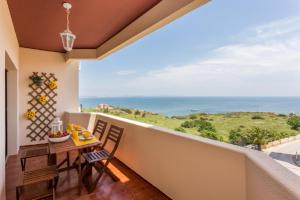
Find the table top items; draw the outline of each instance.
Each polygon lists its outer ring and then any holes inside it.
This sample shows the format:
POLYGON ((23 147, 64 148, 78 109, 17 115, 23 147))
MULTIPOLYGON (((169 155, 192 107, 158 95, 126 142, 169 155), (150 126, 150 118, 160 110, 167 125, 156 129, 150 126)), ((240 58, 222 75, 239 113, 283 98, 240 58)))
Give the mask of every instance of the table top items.
POLYGON ((52 133, 60 131, 61 133, 63 130, 63 121, 58 117, 57 117, 51 122, 50 126, 51 130, 52 133))
POLYGON ((49 136, 48 140, 51 142, 57 143, 58 142, 63 142, 69 139, 70 137, 71 136, 67 133, 65 132, 61 132, 57 131, 59 132, 53 132, 53 133, 51 132, 47 135, 49 136))

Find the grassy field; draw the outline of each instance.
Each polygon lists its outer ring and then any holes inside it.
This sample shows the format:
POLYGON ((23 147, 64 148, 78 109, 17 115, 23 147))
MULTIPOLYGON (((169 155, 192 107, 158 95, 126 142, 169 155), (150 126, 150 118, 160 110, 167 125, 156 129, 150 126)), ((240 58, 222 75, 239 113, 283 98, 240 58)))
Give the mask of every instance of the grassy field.
POLYGON ((213 125, 216 130, 217 135, 222 137, 225 142, 228 142, 228 136, 230 131, 237 128, 244 129, 255 127, 266 129, 274 130, 278 132, 284 132, 290 135, 294 135, 299 132, 291 129, 287 122, 289 116, 281 114, 262 112, 258 113, 252 112, 224 113, 225 114, 209 114, 201 113, 183 116, 176 116, 170 117, 153 113, 128 109, 114 108, 110 110, 107 110, 84 109, 83 112, 102 112, 113 115, 118 116, 125 118, 147 123, 175 130, 181 130, 184 132, 197 135, 201 135, 197 128, 185 128, 181 127, 181 124, 186 121, 190 121, 199 119, 204 120, 209 122, 213 125))

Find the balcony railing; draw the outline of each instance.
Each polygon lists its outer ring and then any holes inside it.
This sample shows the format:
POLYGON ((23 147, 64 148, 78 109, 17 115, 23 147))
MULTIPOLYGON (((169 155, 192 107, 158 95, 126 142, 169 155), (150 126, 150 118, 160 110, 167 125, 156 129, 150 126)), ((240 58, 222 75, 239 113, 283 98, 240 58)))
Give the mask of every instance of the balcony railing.
POLYGON ((111 124, 115 124, 126 129, 116 156, 121 161, 137 173, 172 199, 204 199, 217 200, 221 199, 240 200, 257 200, 261 199, 268 200, 300 199, 300 178, 274 161, 264 153, 187 134, 174 131, 159 127, 105 114, 95 113, 65 113, 65 121, 79 124, 92 130, 96 119, 101 119, 111 124))

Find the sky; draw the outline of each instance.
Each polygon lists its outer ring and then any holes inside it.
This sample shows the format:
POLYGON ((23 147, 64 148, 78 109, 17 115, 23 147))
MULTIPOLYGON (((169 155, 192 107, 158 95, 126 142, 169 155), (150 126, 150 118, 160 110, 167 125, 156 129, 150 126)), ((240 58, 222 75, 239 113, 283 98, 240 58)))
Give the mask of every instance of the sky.
POLYGON ((130 96, 300 96, 300 0, 213 0, 208 3, 130 45, 99 61, 82 61, 80 72, 80 96, 107 97, 130 96))

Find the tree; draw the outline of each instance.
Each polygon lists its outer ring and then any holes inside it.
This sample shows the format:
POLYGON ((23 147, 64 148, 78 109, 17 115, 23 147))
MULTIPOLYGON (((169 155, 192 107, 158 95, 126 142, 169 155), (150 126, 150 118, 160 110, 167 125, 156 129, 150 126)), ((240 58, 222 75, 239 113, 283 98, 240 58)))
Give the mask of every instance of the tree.
POLYGON ((134 113, 134 115, 140 115, 142 113, 138 110, 137 109, 134 113))
POLYGON ((232 130, 231 130, 229 134, 229 142, 232 144, 243 146, 247 144, 247 139, 246 135, 244 131, 241 130, 243 129, 237 128, 232 130))
POLYGON ((291 126, 292 129, 297 130, 300 128, 300 117, 298 116, 292 116, 288 119, 287 124, 291 126))
POLYGON ((261 152, 261 146, 267 143, 268 141, 268 135, 270 135, 270 131, 266 129, 262 129, 258 127, 254 127, 252 128, 247 130, 246 136, 247 140, 248 143, 257 145, 259 151, 260 150, 261 152))

